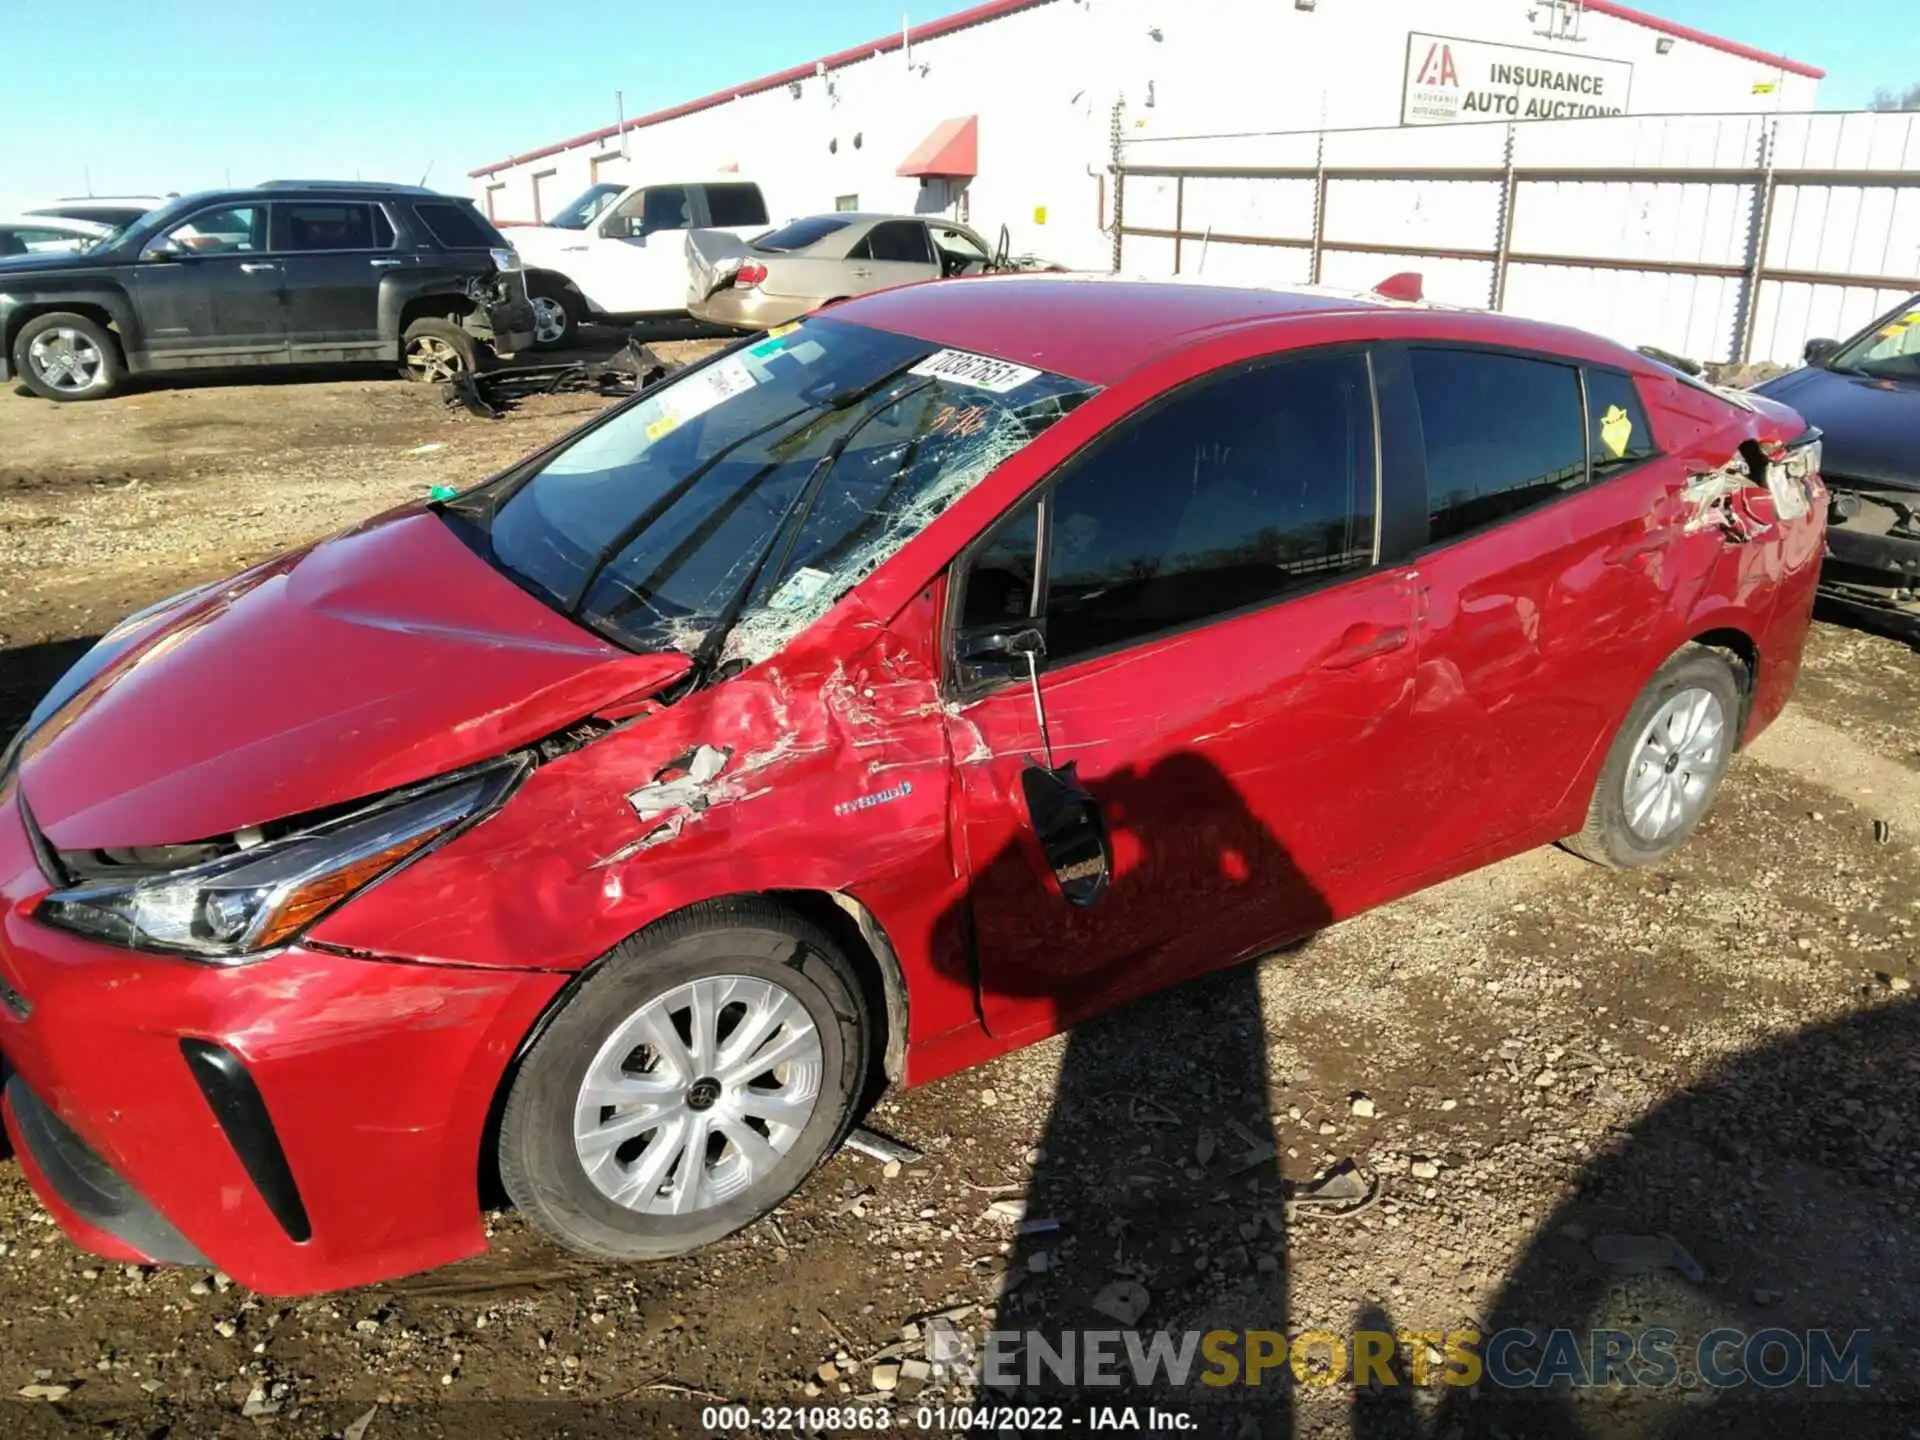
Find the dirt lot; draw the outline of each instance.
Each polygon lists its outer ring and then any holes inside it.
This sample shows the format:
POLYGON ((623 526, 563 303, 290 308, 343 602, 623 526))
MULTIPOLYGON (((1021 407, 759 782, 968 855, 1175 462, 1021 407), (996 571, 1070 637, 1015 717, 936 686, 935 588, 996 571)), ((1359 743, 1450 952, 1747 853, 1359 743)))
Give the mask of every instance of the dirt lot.
MULTIPOLYGON (((896 1174, 851 1151, 838 1156, 777 1216, 690 1262, 626 1269, 571 1260, 502 1213, 488 1256, 396 1284, 295 1303, 256 1296, 213 1274, 104 1265, 73 1250, 39 1211, 11 1160, 0 1168, 0 1395, 31 1386, 58 1400, 5 1411, 8 1430, 319 1434, 699 1432, 703 1402, 890 1399, 899 1413, 964 1391, 915 1388, 933 1313, 960 1330, 1112 1328, 1088 1303, 1115 1279, 1145 1287, 1144 1328, 1481 1330, 1530 1325, 1871 1331, 1873 1389, 1771 1402, 1755 1387, 1512 1403, 1452 1391, 1303 1386, 1170 1401, 1219 1433, 1364 1435, 1876 1433, 1920 1396, 1920 1029, 1912 983, 1920 905, 1919 659, 1904 644, 1820 625, 1796 706, 1735 768, 1712 819, 1669 867, 1622 875, 1543 849, 1340 926, 1255 968, 1218 976, 974 1072, 883 1102, 871 1123, 926 1152, 896 1174), (1358 1209, 1286 1203, 1286 1188, 1351 1158, 1368 1190, 1358 1209), (1021 1236, 991 1202, 1024 1196, 1035 1233, 1021 1236)), ((443 411, 435 396, 394 382, 355 380, 253 387, 206 385, 65 408, 0 394, 0 725, 10 727, 86 638, 136 606, 445 483, 477 479, 595 411, 592 397, 542 398, 497 424, 443 411)))

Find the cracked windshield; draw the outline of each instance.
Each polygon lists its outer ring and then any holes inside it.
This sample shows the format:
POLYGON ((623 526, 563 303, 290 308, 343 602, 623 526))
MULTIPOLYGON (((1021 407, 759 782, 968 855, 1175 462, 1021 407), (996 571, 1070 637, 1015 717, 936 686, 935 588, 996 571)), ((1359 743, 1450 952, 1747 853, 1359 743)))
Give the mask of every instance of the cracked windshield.
POLYGON ((531 475, 509 476, 451 503, 445 512, 490 561, 554 606, 607 637, 636 649, 671 647, 694 653, 726 647, 724 659, 763 659, 875 569, 994 468, 1087 398, 1094 387, 1053 374, 860 326, 818 319, 782 329, 689 372, 575 441, 531 475))

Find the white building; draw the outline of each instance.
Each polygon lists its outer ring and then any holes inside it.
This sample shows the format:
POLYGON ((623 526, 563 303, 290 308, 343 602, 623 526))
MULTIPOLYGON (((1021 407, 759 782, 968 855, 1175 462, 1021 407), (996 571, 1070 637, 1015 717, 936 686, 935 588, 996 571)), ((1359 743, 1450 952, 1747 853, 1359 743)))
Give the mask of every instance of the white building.
POLYGON ((991 0, 966 11, 657 112, 495 162, 472 172, 481 202, 496 220, 538 222, 597 180, 676 179, 731 170, 761 183, 774 220, 838 208, 949 213, 992 236, 1005 223, 1014 246, 1077 267, 1105 268, 1110 258, 1108 165, 1117 139, 1588 115, 1804 111, 1814 108, 1820 69, 1667 22, 1609 0, 991 0))

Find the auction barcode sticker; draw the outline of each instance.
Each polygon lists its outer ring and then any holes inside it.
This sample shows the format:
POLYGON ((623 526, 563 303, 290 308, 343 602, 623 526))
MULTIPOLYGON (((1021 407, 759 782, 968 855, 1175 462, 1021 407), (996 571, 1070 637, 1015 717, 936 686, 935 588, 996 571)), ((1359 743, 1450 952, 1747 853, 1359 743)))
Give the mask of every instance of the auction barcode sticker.
POLYGON ((937 352, 913 367, 911 373, 1004 394, 1039 377, 1042 371, 974 353, 948 349, 937 352))

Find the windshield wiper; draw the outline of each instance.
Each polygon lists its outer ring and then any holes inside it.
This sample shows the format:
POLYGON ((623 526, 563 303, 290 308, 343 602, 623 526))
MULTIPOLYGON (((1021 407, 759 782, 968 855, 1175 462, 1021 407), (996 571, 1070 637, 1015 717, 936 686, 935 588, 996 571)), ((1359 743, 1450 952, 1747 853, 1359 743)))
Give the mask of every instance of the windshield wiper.
MULTIPOLYGON (((658 520, 712 470, 746 444, 786 424, 822 410, 843 410, 861 401, 920 363, 924 355, 916 355, 912 360, 895 367, 863 385, 824 396, 801 392, 806 404, 742 435, 739 439, 724 446, 705 462, 697 465, 593 555, 580 588, 567 604, 566 613, 577 621, 601 574, 635 538, 658 520)), ((781 529, 777 525, 773 534, 777 537, 781 529)))
MULTIPOLYGON (((936 383, 930 376, 876 407, 847 430, 823 456, 769 534, 768 539, 740 584, 736 587, 694 654, 687 693, 701 688, 711 680, 726 641, 776 553, 784 567, 828 474, 860 432, 882 413, 936 383)), ((914 360, 859 391, 848 394, 835 408, 845 408, 899 377, 920 361, 914 360)))

